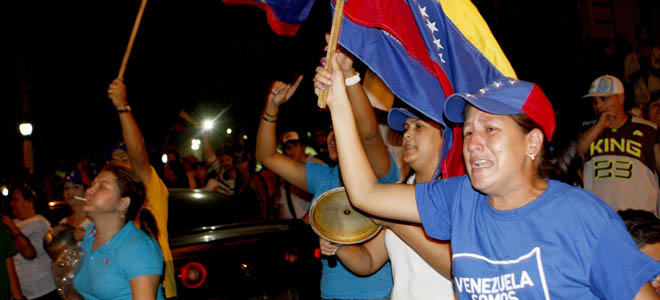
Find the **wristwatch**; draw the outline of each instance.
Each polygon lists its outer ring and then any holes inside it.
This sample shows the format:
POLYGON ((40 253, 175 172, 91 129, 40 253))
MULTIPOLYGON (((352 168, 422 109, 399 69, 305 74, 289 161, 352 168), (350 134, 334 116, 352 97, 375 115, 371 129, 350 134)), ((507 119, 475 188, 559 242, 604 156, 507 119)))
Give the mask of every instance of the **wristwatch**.
POLYGON ((117 111, 118 113, 122 113, 131 112, 131 107, 129 105, 125 105, 123 108, 119 109, 117 109, 117 111))

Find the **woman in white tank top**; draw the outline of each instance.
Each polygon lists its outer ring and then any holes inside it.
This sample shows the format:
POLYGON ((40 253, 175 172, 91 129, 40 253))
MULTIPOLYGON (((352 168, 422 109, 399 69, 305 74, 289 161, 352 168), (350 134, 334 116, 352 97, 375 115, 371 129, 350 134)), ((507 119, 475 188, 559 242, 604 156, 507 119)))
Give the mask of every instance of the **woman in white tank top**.
MULTIPOLYGON (((451 279, 451 253, 449 243, 431 239, 426 236, 421 226, 395 223, 375 218, 375 222, 387 228, 372 239, 360 245, 336 245, 321 239, 321 250, 324 255, 336 255, 341 261, 343 265, 358 275, 369 275, 379 270, 388 260, 391 261, 394 284, 391 295, 391 300, 416 299, 455 299, 451 279)), ((440 166, 443 141, 443 125, 429 119, 423 119, 405 109, 392 109, 387 119, 391 129, 404 132, 402 160, 408 164, 415 173, 407 177, 407 183, 411 184, 428 181, 441 177, 440 166)))

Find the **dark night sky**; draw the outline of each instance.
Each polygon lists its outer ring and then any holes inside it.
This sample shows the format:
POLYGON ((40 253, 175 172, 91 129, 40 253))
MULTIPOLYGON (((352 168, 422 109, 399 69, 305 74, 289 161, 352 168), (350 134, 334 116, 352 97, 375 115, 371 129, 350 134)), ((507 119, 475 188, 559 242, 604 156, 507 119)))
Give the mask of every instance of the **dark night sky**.
MULTIPOLYGON (((330 21, 329 8, 319 4, 296 37, 277 36, 268 28, 263 11, 249 6, 228 6, 219 1, 152 1, 148 3, 125 76, 130 104, 148 145, 161 147, 173 123, 183 123, 177 114, 182 108, 195 117, 215 114, 228 107, 229 111, 223 115, 226 125, 253 135, 268 84, 274 79, 289 80, 296 73, 305 73, 308 79, 298 92, 306 97, 296 97, 294 105, 307 113, 291 116, 298 122, 314 121, 315 101, 311 86, 314 67, 323 53, 324 42, 322 24, 330 21)), ((21 118, 30 118, 35 124, 34 143, 37 168, 61 167, 71 168, 71 162, 85 154, 100 155, 105 147, 120 140, 120 128, 114 109, 106 95, 107 86, 117 74, 140 1, 103 1, 44 2, 25 1, 12 8, 9 43, 10 54, 3 58, 2 75, 5 79, 1 91, 5 105, 0 126, 7 138, 0 166, 3 174, 21 164, 21 143, 15 126, 21 118), (23 96, 28 98, 30 113, 22 114, 20 100, 23 96), (25 78, 27 86, 22 85, 20 78, 25 78)))
MULTIPOLYGON (((318 123, 323 115, 317 111, 311 81, 324 46, 323 32, 329 31, 330 13, 328 1, 318 0, 309 18, 296 37, 277 36, 268 28, 263 11, 249 6, 228 6, 219 1, 152 1, 148 3, 125 76, 129 94, 128 99, 149 146, 161 147, 170 128, 181 121, 177 114, 182 108, 195 116, 212 115, 229 106, 224 122, 253 137, 269 81, 274 79, 289 80, 296 73, 304 73, 306 78, 297 94, 283 111, 280 119, 287 119, 289 125, 318 123)), ((4 108, 0 112, 0 127, 5 138, 0 164, 0 175, 9 174, 22 163, 21 142, 16 125, 20 119, 29 118, 35 123, 34 145, 37 169, 48 171, 54 168, 70 168, 75 160, 87 153, 99 157, 105 147, 120 140, 120 128, 115 111, 106 95, 107 86, 117 74, 140 0, 50 1, 27 0, 2 8, 5 53, 0 61, 0 94, 4 108), (21 97, 28 98, 30 113, 22 114, 21 97)), ((560 111, 585 106, 579 99, 591 79, 584 80, 576 66, 580 59, 581 36, 576 1, 553 1, 551 6, 542 1, 500 0, 501 6, 496 10, 491 1, 473 1, 489 24, 520 78, 539 83, 560 111)))

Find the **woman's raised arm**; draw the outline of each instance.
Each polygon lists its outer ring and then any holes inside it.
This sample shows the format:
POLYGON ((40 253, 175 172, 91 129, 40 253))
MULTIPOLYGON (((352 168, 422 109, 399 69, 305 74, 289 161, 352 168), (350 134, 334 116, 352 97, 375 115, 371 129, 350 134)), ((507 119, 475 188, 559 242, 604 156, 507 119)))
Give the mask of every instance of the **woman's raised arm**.
POLYGON ((277 152, 276 123, 280 105, 288 101, 296 90, 302 80, 302 75, 292 84, 287 84, 283 82, 277 81, 273 83, 267 96, 265 108, 261 117, 257 134, 256 153, 256 159, 260 161, 275 173, 281 176, 287 181, 304 190, 308 191, 306 179, 306 172, 305 163, 294 160, 277 152))
POLYGON ((343 75, 339 67, 335 56, 330 60, 333 65, 332 82, 328 95, 328 106, 330 110, 335 133, 341 171, 343 181, 352 204, 368 213, 379 217, 420 223, 420 218, 415 199, 414 186, 402 184, 380 184, 377 179, 371 167, 357 132, 356 122, 348 98, 343 75))

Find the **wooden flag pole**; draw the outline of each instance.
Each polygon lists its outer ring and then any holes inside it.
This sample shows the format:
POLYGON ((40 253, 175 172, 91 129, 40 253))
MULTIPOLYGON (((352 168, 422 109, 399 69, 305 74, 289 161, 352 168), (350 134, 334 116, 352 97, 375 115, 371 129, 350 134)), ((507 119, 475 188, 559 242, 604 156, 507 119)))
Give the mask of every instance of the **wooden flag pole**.
MULTIPOLYGON (((332 72, 330 58, 335 53, 340 31, 341 23, 343 14, 344 0, 336 0, 335 10, 334 13, 331 30, 328 47, 326 55, 326 64, 325 69, 332 72)), ((328 89, 322 90, 317 103, 320 108, 325 108, 328 94, 328 89)))
POLYGON ((143 13, 146 6, 147 0, 142 0, 138 13, 136 17, 135 21, 128 43, 122 62, 121 66, 119 71, 118 78, 123 79, 127 64, 134 42, 138 29, 140 25, 143 13))

